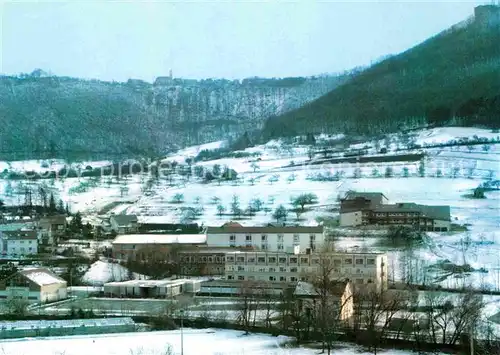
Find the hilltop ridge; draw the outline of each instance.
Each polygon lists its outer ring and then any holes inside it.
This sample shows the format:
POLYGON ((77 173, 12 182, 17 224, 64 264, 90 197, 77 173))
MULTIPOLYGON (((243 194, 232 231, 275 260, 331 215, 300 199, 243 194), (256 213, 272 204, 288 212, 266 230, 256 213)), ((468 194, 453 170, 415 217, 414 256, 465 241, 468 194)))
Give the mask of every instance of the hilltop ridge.
POLYGON ((133 79, 125 83, 110 82, 53 76, 41 70, 36 70, 32 73, 15 76, 0 76, 0 112, 3 128, 0 132, 0 159, 63 158, 106 158, 134 156, 139 154, 153 156, 183 146, 236 137, 248 130, 258 129, 267 117, 280 114, 300 106, 322 95, 347 79, 350 74, 343 75, 274 79, 250 78, 239 81, 219 79, 193 80, 165 77, 160 77, 153 84, 133 79))
POLYGON ((476 7, 474 17, 435 36, 404 52, 389 58, 367 69, 349 81, 318 99, 302 107, 267 121, 263 132, 266 137, 326 132, 367 133, 393 132, 400 129, 430 125, 440 125, 453 124, 490 126, 498 127, 500 123, 500 44, 500 7, 493 5, 476 7))

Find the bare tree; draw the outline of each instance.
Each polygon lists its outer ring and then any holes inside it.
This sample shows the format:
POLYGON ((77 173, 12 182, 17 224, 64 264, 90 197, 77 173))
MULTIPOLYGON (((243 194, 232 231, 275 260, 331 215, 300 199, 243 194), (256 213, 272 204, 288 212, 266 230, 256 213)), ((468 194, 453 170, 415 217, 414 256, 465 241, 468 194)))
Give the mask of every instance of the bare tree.
POLYGON ((336 335, 343 325, 344 319, 343 319, 345 307, 351 302, 353 302, 353 296, 350 283, 346 286, 348 289, 346 298, 340 298, 336 291, 339 282, 339 278, 333 278, 337 267, 330 253, 334 247, 331 243, 324 246, 322 251, 318 253, 319 260, 316 269, 313 273, 309 273, 306 278, 313 288, 316 299, 313 304, 314 308, 315 322, 321 335, 322 341, 322 352, 326 350, 329 355, 332 350, 336 335))
POLYGON ((474 331, 478 325, 480 317, 481 311, 484 306, 481 295, 470 292, 462 294, 448 294, 438 291, 426 292, 424 297, 426 313, 427 329, 427 336, 429 340, 435 344, 444 344, 455 345, 461 337, 474 331))
POLYGON ((250 281, 242 281, 238 294, 238 300, 239 298, 238 307, 238 312, 237 321, 244 329, 246 334, 250 333, 250 329, 252 322, 252 303, 255 297, 254 290, 254 283, 250 281))
POLYGON ((217 207, 217 215, 218 213, 219 217, 223 217, 222 216, 224 213, 226 209, 222 204, 218 204, 217 207))
POLYGON ((184 195, 181 193, 176 193, 173 197, 171 202, 174 203, 182 203, 184 200, 184 195))
POLYGON ((376 354, 382 341, 386 336, 392 321, 398 312, 402 309, 406 308, 406 303, 409 299, 407 294, 403 291, 388 290, 379 292, 373 289, 369 289, 356 293, 357 302, 363 305, 361 309, 361 321, 362 327, 366 330, 362 333, 367 336, 370 351, 376 354))

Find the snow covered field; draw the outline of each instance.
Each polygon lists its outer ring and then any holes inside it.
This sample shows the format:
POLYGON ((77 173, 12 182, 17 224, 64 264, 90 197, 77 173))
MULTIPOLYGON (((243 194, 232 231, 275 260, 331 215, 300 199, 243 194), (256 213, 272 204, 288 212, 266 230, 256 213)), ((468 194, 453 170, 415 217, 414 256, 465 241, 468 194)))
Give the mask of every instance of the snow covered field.
MULTIPOLYGON (((425 160, 425 177, 418 177, 418 162, 398 162, 370 164, 326 164, 296 166, 308 160, 306 146, 286 144, 278 141, 271 141, 266 144, 247 149, 246 153, 260 153, 260 158, 227 158, 196 163, 210 170, 215 163, 233 169, 238 173, 238 182, 206 183, 194 175, 189 179, 176 175, 172 181, 164 177, 146 190, 148 175, 135 175, 119 180, 104 177, 97 181, 89 178, 56 180, 45 183, 67 202, 72 211, 80 211, 91 216, 112 203, 116 204, 107 213, 122 213, 137 214, 140 222, 177 223, 186 220, 186 210, 197 210, 199 214, 194 221, 200 224, 218 226, 236 217, 231 214, 231 202, 236 196, 243 211, 252 200, 258 198, 263 202, 263 209, 253 215, 242 215, 237 222, 246 225, 264 224, 275 221, 271 213, 281 204, 291 209, 290 199, 302 193, 309 192, 318 195, 318 201, 298 217, 290 211, 286 221, 304 225, 317 224, 318 218, 334 219, 338 217, 338 198, 349 190, 382 192, 393 202, 412 202, 433 205, 450 205, 453 224, 467 225, 468 231, 459 233, 431 233, 429 243, 415 251, 412 257, 419 261, 422 268, 444 261, 456 264, 468 263, 475 269, 484 270, 463 275, 445 275, 435 272, 427 282, 433 281, 447 287, 459 287, 470 283, 477 287, 500 289, 500 265, 497 257, 500 253, 500 192, 486 192, 486 199, 471 199, 465 196, 484 181, 500 179, 500 144, 448 147, 423 149, 428 154, 425 160), (466 252, 461 251, 460 242, 466 237, 473 241, 466 252), (331 177, 340 174, 340 181, 318 181, 318 175, 331 177), (180 203, 171 203, 175 195, 183 195, 180 203), (226 208, 222 215, 218 213, 218 204, 226 208), (392 168, 391 177, 385 177, 388 166, 392 168)), ((497 138, 498 134, 484 129, 452 127, 423 130, 416 134, 416 144, 442 143, 463 137, 497 138)), ((224 142, 215 142, 206 145, 189 147, 169 156, 165 160, 183 162, 185 158, 194 156, 204 149, 215 149, 223 146, 224 142)), ((28 182, 0 180, 0 194, 7 204, 23 203, 23 194, 7 194, 7 184, 13 185, 9 189, 22 191, 18 185, 28 182)), ((376 240, 354 237, 339 239, 337 247, 343 249, 357 246, 376 251, 376 240)), ((398 250, 388 250, 396 281, 401 277, 400 268, 401 254, 398 250)))
MULTIPOLYGON (((159 332, 114 334, 97 336, 79 336, 39 339, 26 339, 15 341, 6 341, 0 342, 0 354, 5 355, 60 355, 85 355, 89 354, 110 355, 168 355, 180 354, 181 342, 180 331, 161 331, 159 332)), ((317 354, 318 350, 303 348, 289 348, 286 344, 289 339, 281 336, 275 337, 259 334, 251 334, 246 336, 240 331, 200 329, 184 329, 184 355, 308 355, 317 354)), ((343 348, 335 349, 333 353, 337 355, 369 355, 359 349, 351 346, 347 346, 343 348)), ((390 350, 378 352, 384 355, 409 355, 414 353, 406 351, 390 350)))

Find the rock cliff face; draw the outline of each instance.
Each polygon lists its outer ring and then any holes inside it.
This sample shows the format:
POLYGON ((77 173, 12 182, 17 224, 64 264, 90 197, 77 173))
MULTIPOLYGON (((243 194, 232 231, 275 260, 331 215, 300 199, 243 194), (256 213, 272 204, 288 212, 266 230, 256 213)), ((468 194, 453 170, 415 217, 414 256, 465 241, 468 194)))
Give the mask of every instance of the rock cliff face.
POLYGON ((152 84, 137 80, 130 80, 126 83, 103 82, 94 80, 88 81, 65 77, 48 76, 39 70, 30 74, 17 77, 0 77, 0 120, 3 127, 0 131, 0 158, 4 159, 74 155, 87 156, 152 152, 160 154, 173 146, 182 146, 235 137, 248 130, 259 128, 267 117, 279 115, 302 106, 328 92, 347 80, 347 76, 325 76, 306 78, 267 79, 255 78, 240 81, 218 80, 190 80, 161 77, 152 84))

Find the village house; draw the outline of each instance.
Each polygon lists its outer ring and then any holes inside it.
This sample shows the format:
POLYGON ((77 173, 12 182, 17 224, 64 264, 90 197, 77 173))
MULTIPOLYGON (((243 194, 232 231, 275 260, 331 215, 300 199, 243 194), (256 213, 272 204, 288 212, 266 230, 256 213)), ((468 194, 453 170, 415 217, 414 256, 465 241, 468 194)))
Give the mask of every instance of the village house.
POLYGON ((4 299, 8 300, 17 299, 31 302, 44 303, 57 301, 67 298, 67 282, 56 275, 46 268, 28 268, 19 271, 6 279, 0 281, 0 299, 4 299))
POLYGON ((127 260, 133 261, 158 260, 164 261, 168 260, 169 256, 173 250, 182 250, 182 248, 205 245, 206 243, 206 234, 127 234, 118 236, 112 243, 112 254, 113 258, 126 261, 127 260))
POLYGON ((428 231, 445 232, 450 230, 451 226, 450 206, 439 206, 421 205, 413 203, 401 203, 389 204, 387 198, 381 193, 367 192, 369 193, 348 192, 345 197, 341 200, 340 217, 340 226, 345 227, 368 226, 380 226, 384 227, 395 226, 406 226, 414 228, 421 231, 428 231))
POLYGON ((387 255, 382 253, 358 253, 332 252, 317 254, 291 254, 280 252, 272 252, 254 251, 246 252, 236 251, 225 254, 225 276, 226 280, 251 281, 271 281, 288 282, 307 281, 312 276, 320 273, 323 266, 328 262, 330 273, 330 279, 335 280, 350 279, 353 283, 353 287, 360 288, 374 288, 378 290, 386 290, 388 286, 387 255))
MULTIPOLYGON (((351 282, 347 280, 333 280, 328 286, 327 298, 328 308, 330 313, 329 316, 334 318, 343 323, 351 323, 354 313, 354 299, 353 295, 354 291, 351 282)), ((312 313, 316 314, 314 319, 320 319, 319 315, 320 309, 320 294, 318 289, 312 284, 307 282, 299 281, 294 291, 293 295, 296 300, 299 313, 307 316, 312 313)))
POLYGON ((46 216, 41 218, 38 222, 38 227, 41 232, 41 238, 40 243, 44 245, 48 245, 53 246, 57 245, 59 239, 65 236, 67 225, 67 220, 65 215, 55 215, 53 216, 46 216))
POLYGON ((38 244, 39 236, 37 231, 31 230, 18 230, 16 231, 0 231, 0 251, 2 256, 17 257, 23 257, 29 255, 38 254, 38 244))
POLYGON ((324 242, 324 230, 323 226, 256 226, 246 227, 234 222, 230 222, 218 227, 207 227, 207 246, 212 247, 232 247, 236 248, 249 247, 265 251, 294 253, 297 249, 303 252, 311 252, 316 250, 322 246, 324 242))
POLYGON ((110 229, 118 234, 130 234, 138 232, 138 219, 136 215, 127 215, 117 214, 110 217, 110 229))

